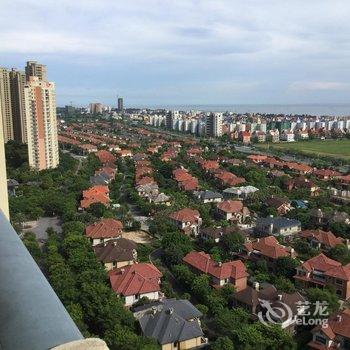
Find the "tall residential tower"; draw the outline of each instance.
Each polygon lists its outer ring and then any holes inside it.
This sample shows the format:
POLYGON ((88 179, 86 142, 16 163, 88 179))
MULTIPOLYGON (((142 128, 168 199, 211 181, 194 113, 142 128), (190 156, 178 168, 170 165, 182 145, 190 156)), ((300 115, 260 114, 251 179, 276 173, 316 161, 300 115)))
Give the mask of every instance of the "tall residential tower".
POLYGON ((3 137, 3 142, 7 143, 10 140, 14 140, 13 125, 12 108, 11 95, 10 72, 7 68, 0 68, 0 112, 2 119, 2 123, 3 131, 2 129, 3 137))
POLYGON ((218 137, 222 136, 222 114, 220 113, 210 113, 210 114, 206 116, 206 136, 211 137, 218 137))
POLYGON ((40 170, 57 167, 59 163, 59 154, 57 128, 56 108, 55 89, 54 83, 46 81, 42 81, 36 76, 30 76, 25 88, 25 104, 27 126, 29 165, 33 168, 40 170))
POLYGON ((37 78, 41 81, 47 81, 47 74, 46 65, 40 64, 35 61, 28 61, 25 68, 26 80, 29 81, 29 78, 32 76, 39 77, 37 78))

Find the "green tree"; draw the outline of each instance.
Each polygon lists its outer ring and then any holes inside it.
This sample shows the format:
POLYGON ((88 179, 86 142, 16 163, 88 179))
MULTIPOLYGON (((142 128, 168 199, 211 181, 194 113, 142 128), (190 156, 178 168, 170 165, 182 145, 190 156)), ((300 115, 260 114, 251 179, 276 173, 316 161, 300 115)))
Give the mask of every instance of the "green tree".
POLYGON ((234 346, 233 343, 229 337, 226 336, 217 338, 213 344, 212 342, 211 349, 214 350, 234 350, 234 346))
POLYGON ((339 309, 340 304, 337 296, 334 291, 328 288, 321 289, 319 288, 311 288, 307 289, 307 296, 311 306, 311 314, 313 314, 315 310, 315 306, 317 302, 325 302, 328 306, 327 305, 327 310, 328 314, 331 314, 339 309))
POLYGON ((290 257, 286 256, 287 257, 281 257, 277 259, 276 266, 278 266, 277 273, 280 276, 282 276, 288 279, 292 280, 294 275, 296 271, 296 267, 300 264, 299 261, 290 257))
POLYGON ((331 258, 336 260, 340 262, 344 265, 350 263, 350 251, 346 245, 342 244, 340 244, 330 249, 329 253, 328 253, 331 258))

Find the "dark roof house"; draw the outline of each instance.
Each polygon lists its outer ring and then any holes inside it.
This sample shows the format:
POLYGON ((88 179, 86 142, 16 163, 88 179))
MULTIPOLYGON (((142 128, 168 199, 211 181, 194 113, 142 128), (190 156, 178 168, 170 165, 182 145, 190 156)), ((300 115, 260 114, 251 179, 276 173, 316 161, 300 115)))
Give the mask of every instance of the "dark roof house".
POLYGON ((203 332, 200 325, 199 318, 203 315, 187 300, 164 299, 163 301, 142 306, 134 309, 134 316, 138 319, 143 335, 157 340, 158 343, 164 347, 169 344, 179 344, 181 349, 181 343, 188 341, 194 342, 195 346, 190 348, 197 348, 207 343, 207 339, 203 338, 203 332))

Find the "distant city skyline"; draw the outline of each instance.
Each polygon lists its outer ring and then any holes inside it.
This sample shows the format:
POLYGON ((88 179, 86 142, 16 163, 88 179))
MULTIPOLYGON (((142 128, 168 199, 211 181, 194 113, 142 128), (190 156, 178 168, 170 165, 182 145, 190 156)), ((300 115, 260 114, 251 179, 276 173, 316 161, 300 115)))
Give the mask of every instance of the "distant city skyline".
POLYGON ((208 0, 148 1, 136 0, 128 3, 123 1, 67 1, 2 0, 0 10, 16 13, 16 27, 11 16, 5 16, 0 24, 0 44, 1 66, 18 67, 26 60, 35 60, 49 66, 48 80, 57 82, 57 104, 87 105, 93 101, 115 106, 117 96, 123 96, 125 107, 136 105, 140 106, 188 104, 293 104, 348 103, 350 92, 350 81, 348 39, 350 32, 350 4, 347 0, 329 1, 306 1, 298 0, 287 3, 276 0, 258 1, 250 0, 244 1, 221 0, 213 2, 208 0))

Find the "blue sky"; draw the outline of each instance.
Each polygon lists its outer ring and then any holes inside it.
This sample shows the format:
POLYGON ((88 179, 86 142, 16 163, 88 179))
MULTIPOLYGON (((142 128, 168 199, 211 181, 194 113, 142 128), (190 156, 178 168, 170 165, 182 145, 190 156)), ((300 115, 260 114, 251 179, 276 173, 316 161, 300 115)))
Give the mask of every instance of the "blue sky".
POLYGON ((58 106, 71 102, 76 105, 84 105, 94 101, 115 105, 116 95, 124 96, 126 106, 164 104, 241 104, 348 103, 350 94, 350 1, 344 0, 162 0, 0 0, 0 13, 9 15, 0 19, 0 66, 23 68, 26 60, 38 60, 48 66, 49 79, 56 82, 58 106))

